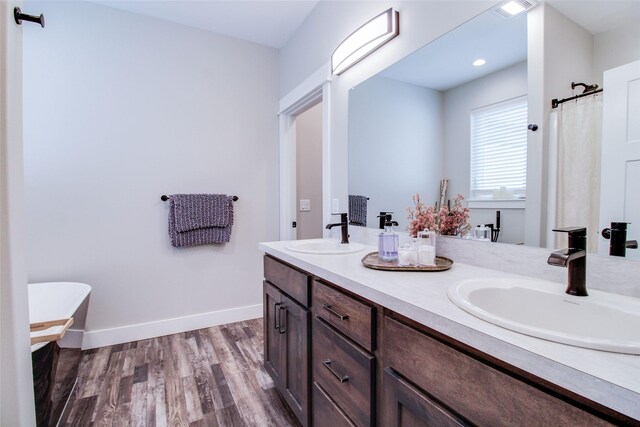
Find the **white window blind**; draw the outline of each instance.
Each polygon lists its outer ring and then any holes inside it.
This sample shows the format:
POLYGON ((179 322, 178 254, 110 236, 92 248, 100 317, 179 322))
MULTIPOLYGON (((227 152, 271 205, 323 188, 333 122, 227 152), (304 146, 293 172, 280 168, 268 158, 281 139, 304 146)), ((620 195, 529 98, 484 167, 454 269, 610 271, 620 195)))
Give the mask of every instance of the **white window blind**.
POLYGON ((472 199, 524 199, 526 195, 527 143, 527 101, 525 96, 478 109, 471 112, 471 161, 470 170, 472 199))

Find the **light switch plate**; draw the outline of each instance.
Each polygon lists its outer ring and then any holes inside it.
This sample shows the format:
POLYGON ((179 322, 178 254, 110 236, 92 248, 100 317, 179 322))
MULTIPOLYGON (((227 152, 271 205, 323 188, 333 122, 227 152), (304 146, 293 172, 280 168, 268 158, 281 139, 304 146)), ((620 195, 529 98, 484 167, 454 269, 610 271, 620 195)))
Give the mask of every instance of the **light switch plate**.
POLYGON ((306 212, 311 210, 310 201, 309 199, 300 199, 299 202, 299 211, 302 212, 306 212))

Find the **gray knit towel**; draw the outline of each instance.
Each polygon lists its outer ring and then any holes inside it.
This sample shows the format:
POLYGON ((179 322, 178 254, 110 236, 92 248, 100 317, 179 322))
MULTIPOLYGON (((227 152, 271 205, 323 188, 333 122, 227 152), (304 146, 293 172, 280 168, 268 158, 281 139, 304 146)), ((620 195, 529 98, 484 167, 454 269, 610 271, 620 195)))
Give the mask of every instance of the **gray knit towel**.
POLYGON ((231 197, 223 194, 176 194, 169 196, 169 233, 173 247, 180 247, 229 242, 233 223, 233 202, 231 197))
POLYGON ((231 216, 233 211, 233 205, 231 199, 226 194, 177 194, 169 196, 173 203, 176 225, 176 231, 181 232, 210 227, 227 227, 230 223, 231 216))
POLYGON ((367 207, 368 199, 366 196, 356 195, 349 195, 348 207, 349 217, 349 224, 351 225, 362 226, 366 227, 367 221, 367 207))

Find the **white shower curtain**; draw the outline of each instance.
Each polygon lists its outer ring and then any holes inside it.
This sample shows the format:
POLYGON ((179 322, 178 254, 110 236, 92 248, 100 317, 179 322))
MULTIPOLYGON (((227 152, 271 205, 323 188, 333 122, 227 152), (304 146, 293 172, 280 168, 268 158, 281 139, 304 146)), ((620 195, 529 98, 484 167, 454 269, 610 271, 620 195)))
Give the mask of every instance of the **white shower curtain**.
MULTIPOLYGON (((600 202, 600 169, 602 122, 602 97, 600 93, 562 104, 558 113, 558 129, 556 227, 577 226, 586 226, 588 230, 588 252, 597 252, 600 202)), ((556 247, 566 247, 566 236, 556 236, 556 247)))

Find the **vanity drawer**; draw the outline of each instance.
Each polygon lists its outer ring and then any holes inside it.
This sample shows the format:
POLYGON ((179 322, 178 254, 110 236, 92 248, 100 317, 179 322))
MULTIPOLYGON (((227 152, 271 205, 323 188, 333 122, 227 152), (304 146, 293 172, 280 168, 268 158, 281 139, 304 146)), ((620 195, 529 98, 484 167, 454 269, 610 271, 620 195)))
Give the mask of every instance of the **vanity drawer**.
POLYGON ((309 307, 310 297, 309 299, 310 288, 309 284, 310 278, 306 274, 291 267, 268 256, 264 256, 264 275, 265 279, 276 286, 282 291, 290 296, 303 306, 309 307))
POLYGON ((573 426, 580 425, 597 426, 612 425, 599 418, 497 369, 492 366, 453 348, 417 330, 388 317, 384 318, 384 369, 390 367, 435 398, 455 414, 459 415, 476 425, 507 426, 573 426))
POLYGON ((318 383, 314 383, 313 392, 313 426, 316 427, 357 427, 356 426, 318 383))
POLYGON ((313 324, 313 359, 313 371, 314 381, 319 384, 355 425, 362 427, 372 425, 373 421, 372 415, 374 392, 374 381, 375 369, 373 356, 359 348, 322 320, 315 318, 313 324))
POLYGON ((320 318, 330 324, 369 351, 373 351, 374 345, 374 340, 373 321, 375 313, 375 309, 343 293, 314 279, 312 286, 312 309, 314 316, 320 318))

